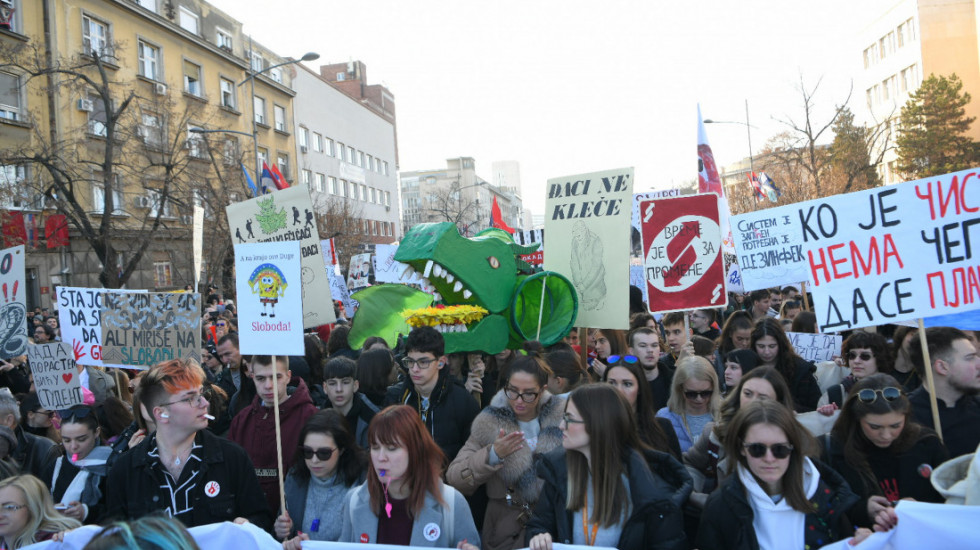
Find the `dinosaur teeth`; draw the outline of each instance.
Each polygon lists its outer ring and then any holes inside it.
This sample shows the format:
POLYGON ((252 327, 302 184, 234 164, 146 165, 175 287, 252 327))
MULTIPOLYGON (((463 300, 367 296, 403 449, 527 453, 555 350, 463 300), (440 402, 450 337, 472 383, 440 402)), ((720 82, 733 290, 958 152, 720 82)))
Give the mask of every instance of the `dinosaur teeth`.
POLYGON ((409 279, 413 277, 416 273, 412 266, 406 264, 406 265, 400 276, 400 280, 409 279))
POLYGON ((463 291, 463 295, 464 299, 469 299, 471 296, 472 298, 472 292, 468 289, 467 289, 463 291))
POLYGON ((437 292, 434 292, 433 295, 433 300, 434 302, 438 302, 442 300, 442 296, 437 292))
POLYGON ((437 277, 443 277, 444 273, 446 273, 445 267, 444 269, 440 264, 436 263, 433 265, 433 269, 432 271, 434 276, 437 277))
POLYGON ((453 291, 457 293, 458 293, 462 290, 463 286, 461 282, 460 281, 456 281, 453 287, 453 291))
POLYGON ((447 271, 445 274, 445 279, 447 283, 451 283, 455 282, 455 278, 452 273, 451 273, 447 271))
POLYGON ((427 260, 423 273, 423 278, 428 279, 432 271, 433 266, 434 264, 432 260, 427 260))

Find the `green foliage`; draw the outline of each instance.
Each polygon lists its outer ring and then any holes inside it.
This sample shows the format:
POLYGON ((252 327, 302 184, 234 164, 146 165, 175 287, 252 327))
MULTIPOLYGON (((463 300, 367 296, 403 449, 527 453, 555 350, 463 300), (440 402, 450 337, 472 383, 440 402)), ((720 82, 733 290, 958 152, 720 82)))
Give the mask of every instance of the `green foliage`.
POLYGON ((970 94, 962 90, 963 84, 954 73, 948 77, 930 75, 901 110, 901 132, 896 141, 898 152, 897 169, 910 178, 919 178, 959 171, 980 163, 980 147, 967 133, 975 118, 966 116, 965 108, 971 100, 970 94))
POLYGON ((854 124, 854 116, 848 107, 842 107, 833 125, 834 139, 829 148, 830 160, 830 166, 842 181, 839 189, 835 189, 835 193, 845 193, 880 186, 882 182, 870 155, 869 145, 874 138, 874 130, 854 124))

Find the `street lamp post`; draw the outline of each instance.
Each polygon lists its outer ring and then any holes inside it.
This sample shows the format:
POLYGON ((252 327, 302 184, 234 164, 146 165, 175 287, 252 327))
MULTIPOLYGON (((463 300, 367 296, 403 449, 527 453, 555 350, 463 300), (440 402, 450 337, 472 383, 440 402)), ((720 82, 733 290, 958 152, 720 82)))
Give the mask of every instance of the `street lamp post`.
POLYGON ((702 121, 706 124, 737 124, 746 126, 749 152, 750 172, 750 177, 754 172, 752 147, 751 142, 751 128, 754 128, 749 122, 749 112, 747 98, 745 101, 745 122, 735 121, 721 121, 709 119, 702 121))

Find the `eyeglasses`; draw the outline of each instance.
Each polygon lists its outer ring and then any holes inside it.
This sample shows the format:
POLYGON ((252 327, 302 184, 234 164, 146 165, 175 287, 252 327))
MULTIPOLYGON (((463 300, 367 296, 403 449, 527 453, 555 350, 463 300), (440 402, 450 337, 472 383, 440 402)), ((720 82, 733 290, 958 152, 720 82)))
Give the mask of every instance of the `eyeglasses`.
POLYGON ((860 390, 857 394, 857 398, 863 403, 867 404, 871 404, 875 402, 879 395, 887 401, 894 401, 902 397, 903 393, 901 389, 893 387, 887 387, 882 389, 871 389, 869 388, 860 390))
POLYGON ((767 451, 771 451, 774 458, 779 459, 785 459, 789 457, 794 447, 790 444, 782 443, 778 443, 770 446, 762 443, 743 444, 743 447, 752 458, 761 458, 765 456, 767 451))
POLYGON ((713 395, 713 390, 694 391, 686 390, 685 389, 684 394, 686 398, 691 400, 698 399, 708 399, 713 395))
POLYGON ((207 404, 206 396, 204 396, 203 391, 191 395, 183 399, 178 400, 170 402, 163 403, 162 406, 167 405, 173 405, 181 403, 186 403, 193 407, 200 407, 207 404))
POLYGON ((875 357, 874 355, 868 352, 862 352, 860 353, 852 351, 848 353, 848 360, 854 360, 859 358, 863 361, 868 361, 875 357))
POLYGON ((511 400, 515 400, 519 398, 526 403, 530 403, 536 400, 540 394, 539 392, 529 392, 518 393, 515 389, 509 388, 505 388, 504 391, 507 398, 511 400))
POLYGON ((636 364, 639 360, 637 356, 631 355, 612 355, 607 357, 606 364, 610 366, 622 360, 624 362, 630 364, 636 364))
POLYGON ((31 411, 35 414, 47 416, 49 418, 51 418, 55 413, 55 411, 45 411, 41 410, 43 411, 31 411))
POLYGON ((312 459, 315 455, 320 461, 329 461, 336 449, 329 448, 325 447, 325 448, 314 449, 304 446, 302 448, 303 457, 308 460, 312 459))
POLYGON ((11 514, 21 509, 26 507, 26 505, 7 504, 0 506, 0 513, 7 515, 11 514))
POLYGON ((83 406, 77 406, 70 409, 60 410, 58 412, 59 417, 65 422, 71 422, 74 420, 80 420, 85 418, 94 411, 91 407, 83 406))
POLYGON ((562 418, 567 425, 576 424, 585 424, 585 421, 572 418, 566 413, 564 414, 563 414, 562 418))
POLYGON ((410 370, 415 367, 417 367, 421 370, 425 370, 429 368, 432 363, 437 360, 432 358, 427 358, 415 359, 410 357, 406 357, 402 359, 401 363, 405 368, 410 370))

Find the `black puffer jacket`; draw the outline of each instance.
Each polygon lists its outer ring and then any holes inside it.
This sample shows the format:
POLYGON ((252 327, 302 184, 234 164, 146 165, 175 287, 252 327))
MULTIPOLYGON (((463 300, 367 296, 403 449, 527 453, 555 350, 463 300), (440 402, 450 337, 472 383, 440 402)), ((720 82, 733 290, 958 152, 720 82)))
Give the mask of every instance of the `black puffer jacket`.
MULTIPOLYGON (((737 473, 730 476, 720 489, 710 495, 705 505, 695 547, 703 549, 758 550, 759 546, 753 525, 754 513, 748 498, 745 488, 737 473)), ((814 459, 820 478, 817 489, 810 501, 815 511, 805 515, 804 537, 806 548, 816 549, 849 536, 854 533, 845 513, 858 502, 858 496, 853 493, 841 475, 814 459)))
MULTIPOLYGON (((692 481, 682 465, 667 454, 650 450, 641 452, 633 450, 627 466, 631 503, 630 516, 623 526, 619 542, 616 546, 619 550, 683 550, 687 548, 682 511, 678 503, 686 500, 691 491, 692 481)), ((526 528, 526 541, 541 533, 551 533, 554 542, 572 544, 572 513, 565 508, 567 497, 567 466, 564 449, 557 449, 544 456, 537 466, 538 475, 546 482, 526 528)))

